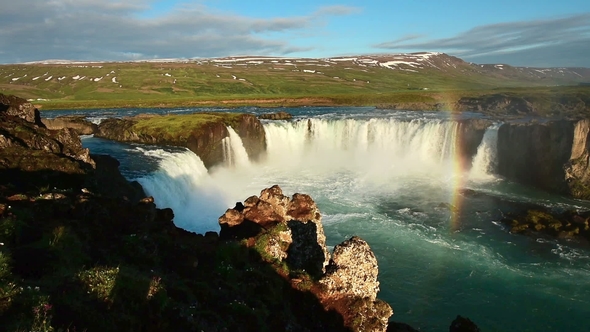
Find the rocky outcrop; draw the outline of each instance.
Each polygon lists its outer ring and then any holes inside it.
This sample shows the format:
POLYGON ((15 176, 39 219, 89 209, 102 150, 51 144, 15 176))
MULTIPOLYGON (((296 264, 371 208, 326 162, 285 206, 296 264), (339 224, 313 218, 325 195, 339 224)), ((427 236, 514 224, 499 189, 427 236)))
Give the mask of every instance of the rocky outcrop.
POLYGON ((262 190, 260 197, 252 196, 232 209, 228 209, 224 215, 219 218, 221 228, 220 235, 221 239, 241 239, 255 237, 262 234, 263 240, 259 241, 258 245, 266 256, 278 261, 285 261, 293 270, 304 270, 314 277, 320 277, 324 272, 329 260, 329 254, 326 247, 326 241, 321 222, 321 215, 315 203, 308 195, 296 194, 290 198, 283 195, 280 187, 276 186, 262 190))
POLYGON ((38 126, 43 127, 40 116, 40 112, 30 103, 26 100, 15 96, 9 95, 0 94, 0 113, 11 116, 15 116, 20 118, 28 122, 36 124, 38 126))
POLYGON ((283 274, 296 287, 300 287, 303 279, 312 284, 306 287, 317 296, 326 310, 333 310, 341 314, 344 320, 344 325, 353 331, 386 331, 388 319, 394 312, 387 303, 377 299, 379 289, 377 260, 367 243, 358 237, 354 237, 336 246, 331 259, 326 247, 321 216, 315 203, 308 195, 296 194, 291 197, 284 196, 280 187, 274 186, 263 190, 259 196, 253 196, 238 204, 218 219, 221 226, 220 238, 226 240, 241 240, 259 251, 263 259, 274 264, 279 273, 283 274))
POLYGON ((322 295, 323 301, 329 309, 333 308, 344 313, 345 323, 355 331, 386 331, 388 324, 388 319, 394 312, 388 304, 376 298, 379 289, 377 261, 368 244, 363 240, 356 236, 336 246, 333 253, 325 275, 318 281, 325 287, 322 295))
POLYGON ((374 301, 379 290, 379 283, 377 279, 378 273, 378 267, 376 259, 368 244, 363 240, 355 236, 335 247, 326 274, 320 281, 326 288, 326 296, 334 298, 338 298, 344 296, 352 296, 366 298, 374 301))
POLYGON ((587 119, 576 122, 574 127, 573 140, 570 159, 565 166, 565 172, 566 182, 570 193, 574 197, 587 200, 590 199, 590 120, 587 119))
POLYGON ((42 123, 49 129, 58 130, 66 128, 70 128, 74 130, 78 135, 90 135, 96 133, 98 130, 98 126, 90 121, 86 120, 85 116, 61 116, 52 119, 46 118, 41 119, 42 123))
POLYGON ((212 167, 223 162, 224 158, 223 151, 223 140, 229 136, 228 126, 232 127, 240 137, 250 159, 257 160, 266 150, 266 141, 264 129, 259 120, 252 114, 196 113, 191 115, 159 116, 144 117, 140 116, 121 119, 112 118, 102 121, 95 136, 123 142, 135 142, 139 143, 181 146, 186 147, 199 156, 207 168, 212 167), (145 119, 168 121, 182 121, 183 117, 197 117, 203 114, 207 120, 200 121, 197 127, 186 126, 179 132, 170 133, 159 127, 140 126, 145 119))
POLYGON ((53 131, 46 128, 42 123, 38 123, 38 110, 30 110, 31 105, 22 99, 0 95, 2 100, 12 102, 11 105, 1 104, 4 111, 0 112, 0 148, 10 148, 15 151, 19 149, 36 150, 64 156, 80 162, 83 167, 94 167, 94 162, 90 157, 88 149, 83 148, 80 140, 77 134, 71 129, 65 129, 57 131, 53 131), (22 102, 22 104, 14 104, 17 102, 22 102))
POLYGON ((95 135, 94 136, 122 142, 133 142, 149 144, 153 144, 157 143, 157 138, 150 135, 142 134, 138 133, 133 130, 133 126, 136 124, 138 119, 134 118, 126 118, 122 119, 116 118, 110 118, 102 121, 95 135))
POLYGON ((260 119, 271 120, 288 120, 292 119, 293 116, 289 113, 284 111, 279 111, 281 112, 273 113, 267 113, 261 114, 257 117, 260 119))
POLYGON ((580 212, 570 211, 558 213, 552 211, 542 206, 534 206, 523 211, 518 211, 507 213, 501 221, 510 228, 511 233, 528 235, 536 237, 542 237, 546 236, 565 239, 575 239, 588 242, 590 241, 590 212, 580 212))

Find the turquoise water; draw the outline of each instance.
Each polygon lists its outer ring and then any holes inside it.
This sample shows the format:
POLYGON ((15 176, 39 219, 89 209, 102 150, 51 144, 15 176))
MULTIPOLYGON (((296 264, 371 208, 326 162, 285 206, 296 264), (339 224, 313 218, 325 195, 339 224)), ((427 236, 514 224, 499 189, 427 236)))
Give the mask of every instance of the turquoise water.
MULTIPOLYGON (((322 213, 328 245, 332 246, 356 234, 370 244, 379 261, 381 289, 379 296, 391 304, 395 312, 393 320, 404 322, 424 331, 445 331, 457 314, 469 317, 484 331, 587 331, 590 324, 590 250, 587 245, 552 239, 536 239, 509 233, 498 221, 505 212, 515 208, 518 202, 533 202, 560 209, 586 209, 587 203, 554 196, 499 179, 493 173, 494 160, 493 133, 488 136, 490 147, 480 149, 476 168, 459 170, 454 161, 453 141, 456 124, 439 113, 390 112, 364 108, 304 108, 287 110, 297 115, 295 122, 265 122, 269 145, 267 158, 258 164, 252 164, 235 153, 232 165, 222 166, 207 173, 197 156, 183 149, 120 144, 89 137, 82 141, 94 152, 110 153, 121 160, 123 172, 130 178, 139 179, 160 206, 171 206, 175 211, 177 225, 195 231, 218 230, 217 218, 225 209, 273 184, 279 184, 288 195, 298 192, 310 194, 316 201, 322 213), (312 135, 306 131, 311 119, 312 135)), ((187 112, 192 110, 154 110, 154 112, 187 112)), ((244 109, 254 113, 264 111, 259 109, 244 109)), ((239 148, 235 141, 227 147, 239 148)), ((114 114, 97 114, 96 118, 114 114)))

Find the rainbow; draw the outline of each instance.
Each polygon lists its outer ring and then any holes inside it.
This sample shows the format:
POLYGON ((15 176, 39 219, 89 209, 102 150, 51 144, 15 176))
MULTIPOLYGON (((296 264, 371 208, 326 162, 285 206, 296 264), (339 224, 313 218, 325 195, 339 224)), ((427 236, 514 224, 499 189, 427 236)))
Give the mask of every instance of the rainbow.
POLYGON ((452 120, 457 121, 458 125, 457 124, 454 140, 454 147, 453 151, 451 175, 452 183, 450 190, 451 201, 450 230, 451 232, 455 232, 460 229, 461 217, 460 219, 463 209, 464 197, 461 192, 465 185, 467 177, 466 175, 470 167, 470 162, 463 150, 464 148, 464 139, 463 134, 464 132, 459 121, 458 112, 450 110, 449 113, 452 120))

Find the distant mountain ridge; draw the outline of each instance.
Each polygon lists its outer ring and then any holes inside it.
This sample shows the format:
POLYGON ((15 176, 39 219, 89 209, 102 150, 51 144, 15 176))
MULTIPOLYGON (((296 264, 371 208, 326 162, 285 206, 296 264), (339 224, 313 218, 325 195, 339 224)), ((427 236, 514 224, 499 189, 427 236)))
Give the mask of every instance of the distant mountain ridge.
MULTIPOLYGON (((531 88, 562 86, 578 86, 585 91, 590 79, 590 68, 547 68, 517 67, 504 64, 474 64, 444 53, 422 52, 414 53, 343 56, 315 59, 307 58, 257 56, 238 56, 202 59, 160 59, 119 62, 93 62, 62 60, 50 60, 0 66, 0 91, 43 103, 60 101, 66 107, 86 107, 90 101, 97 106, 136 106, 140 100, 144 106, 181 105, 217 104, 231 100, 236 104, 268 104, 268 100, 286 99, 288 104, 323 104, 374 105, 382 103, 415 102, 449 102, 448 98, 454 99, 496 89, 531 88), (292 99, 314 98, 310 101, 298 100, 293 103, 292 99), (71 104, 75 101, 87 104, 78 106, 71 104)), ((285 105, 279 101, 276 106, 285 105)))
POLYGON ((276 64, 305 63, 310 64, 316 62, 318 66, 325 66, 336 62, 347 63, 362 67, 382 67, 401 71, 414 72, 430 68, 446 72, 458 70, 464 73, 490 74, 495 76, 516 79, 525 77, 531 79, 561 79, 584 83, 590 82, 590 68, 580 67, 527 67, 513 66, 506 64, 478 64, 465 61, 457 57, 438 52, 418 52, 414 53, 382 54, 350 56, 341 56, 325 58, 305 58, 261 56, 235 56, 216 58, 177 58, 155 59, 124 61, 80 61, 56 59, 28 62, 22 64, 27 65, 62 65, 85 64, 114 63, 201 63, 234 64, 238 65, 249 64, 276 64))

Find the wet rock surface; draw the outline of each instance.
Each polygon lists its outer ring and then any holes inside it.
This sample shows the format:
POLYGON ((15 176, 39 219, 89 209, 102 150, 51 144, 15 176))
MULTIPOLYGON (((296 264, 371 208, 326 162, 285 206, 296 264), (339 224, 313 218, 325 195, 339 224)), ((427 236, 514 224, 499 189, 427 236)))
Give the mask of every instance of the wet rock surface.
POLYGON ((521 234, 537 237, 550 237, 564 239, 575 239, 586 243, 590 243, 590 211, 579 212, 575 211, 555 212, 541 206, 535 206, 525 211, 508 213, 501 221, 508 227, 512 233, 521 234))

